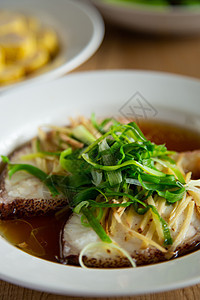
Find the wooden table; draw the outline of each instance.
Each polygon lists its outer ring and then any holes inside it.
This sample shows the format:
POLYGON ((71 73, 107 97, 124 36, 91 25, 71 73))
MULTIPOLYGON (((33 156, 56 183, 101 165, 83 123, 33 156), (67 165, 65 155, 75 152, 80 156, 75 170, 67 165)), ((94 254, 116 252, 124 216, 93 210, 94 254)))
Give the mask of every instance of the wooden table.
MULTIPOLYGON (((167 36, 169 37, 159 37, 143 35, 107 25, 105 38, 101 47, 93 57, 80 67, 73 72, 81 71, 107 69, 132 69, 153 70, 171 72, 200 78, 200 37, 186 37, 178 38, 167 36)), ((61 296, 30 290, 1 281, 0 284, 0 300, 34 300, 38 299, 43 300, 49 300, 58 299, 56 300, 85 299, 61 296)), ((142 296, 113 298, 111 299, 126 300, 200 300, 200 285, 170 292, 142 296)))

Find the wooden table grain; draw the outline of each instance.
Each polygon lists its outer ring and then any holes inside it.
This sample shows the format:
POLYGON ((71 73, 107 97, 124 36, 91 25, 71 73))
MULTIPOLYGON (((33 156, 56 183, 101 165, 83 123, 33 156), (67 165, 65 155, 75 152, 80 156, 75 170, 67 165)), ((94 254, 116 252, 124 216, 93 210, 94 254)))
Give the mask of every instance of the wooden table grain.
MULTIPOLYGON (((137 33, 116 27, 107 24, 105 38, 100 48, 93 57, 73 72, 81 71, 109 69, 128 69, 153 70, 165 72, 169 72, 200 78, 200 36, 177 37, 167 36, 151 36, 137 33)), ((84 298, 80 297, 76 298, 56 295, 35 291, 21 287, 2 281, 0 283, 0 300, 51 300, 55 299, 60 300, 79 300, 84 298)), ((187 300, 200 300, 200 285, 163 293, 145 295, 141 296, 111 298, 114 300, 187 300)), ((99 300, 102 298, 90 298, 99 300)))

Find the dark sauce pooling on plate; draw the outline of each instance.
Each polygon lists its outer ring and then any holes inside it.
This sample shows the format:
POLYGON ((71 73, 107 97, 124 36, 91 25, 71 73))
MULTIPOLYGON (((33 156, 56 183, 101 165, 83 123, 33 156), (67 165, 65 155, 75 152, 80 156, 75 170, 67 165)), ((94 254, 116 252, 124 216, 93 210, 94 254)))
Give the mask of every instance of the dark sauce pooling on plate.
POLYGON ((168 150, 173 150, 179 152, 190 151, 200 149, 200 132, 190 130, 186 128, 177 126, 177 125, 161 122, 147 121, 143 121, 139 123, 139 126, 144 134, 147 138, 148 139, 157 144, 165 144, 168 150))
POLYGON ((28 218, 12 220, 4 221, 0 221, 0 232, 2 236, 6 239, 12 244, 30 254, 53 262, 58 262, 61 256, 60 249, 61 249, 60 245, 62 229, 68 217, 69 216, 63 216, 58 218, 53 215, 48 216, 44 216, 28 218))
MULTIPOLYGON (((21 219, 6 221, 0 221, 0 234, 12 244, 32 255, 54 262, 58 262, 61 257, 61 243, 62 245, 61 236, 63 227, 69 215, 69 212, 65 215, 56 214, 51 216, 35 217, 27 219, 21 219)), ((157 144, 165 144, 169 150, 174 150, 179 152, 200 149, 200 133, 183 128, 172 124, 150 121, 140 121, 139 125, 146 137, 157 144)), ((198 249, 196 245, 195 249, 198 249)))

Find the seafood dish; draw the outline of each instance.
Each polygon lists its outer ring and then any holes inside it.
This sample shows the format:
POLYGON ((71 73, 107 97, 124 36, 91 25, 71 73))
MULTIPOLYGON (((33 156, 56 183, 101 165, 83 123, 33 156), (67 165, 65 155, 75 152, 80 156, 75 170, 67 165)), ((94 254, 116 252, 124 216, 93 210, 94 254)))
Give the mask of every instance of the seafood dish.
POLYGON ((188 253, 198 249, 200 241, 200 150, 175 152, 176 149, 168 149, 165 144, 152 142, 147 134, 143 134, 139 124, 111 118, 97 120, 93 113, 90 120, 80 116, 76 119, 71 119, 70 125, 61 127, 52 125, 48 125, 39 127, 37 137, 16 149, 8 156, 2 156, 2 164, 0 182, 0 234, 12 243, 5 231, 7 224, 23 223, 30 228, 30 235, 40 250, 40 255, 35 251, 31 250, 26 239, 12 244, 27 252, 43 258, 44 253, 41 240, 36 236, 44 227, 32 228, 31 219, 38 218, 47 218, 52 215, 60 222, 58 245, 60 255, 56 256, 56 261, 60 263, 95 268, 108 268, 133 267, 166 261, 188 253))

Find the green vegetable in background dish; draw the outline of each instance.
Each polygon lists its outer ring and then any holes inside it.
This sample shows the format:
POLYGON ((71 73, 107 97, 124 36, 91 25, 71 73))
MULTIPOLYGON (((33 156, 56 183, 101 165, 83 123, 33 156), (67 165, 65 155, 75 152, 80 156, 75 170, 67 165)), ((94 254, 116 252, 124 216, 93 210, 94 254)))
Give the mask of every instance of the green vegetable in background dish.
POLYGON ((184 6, 199 5, 200 3, 200 1, 198 0, 161 0, 124 0, 104 0, 104 2, 106 2, 116 4, 124 3, 133 4, 143 5, 156 6, 180 6, 180 5, 184 6))

